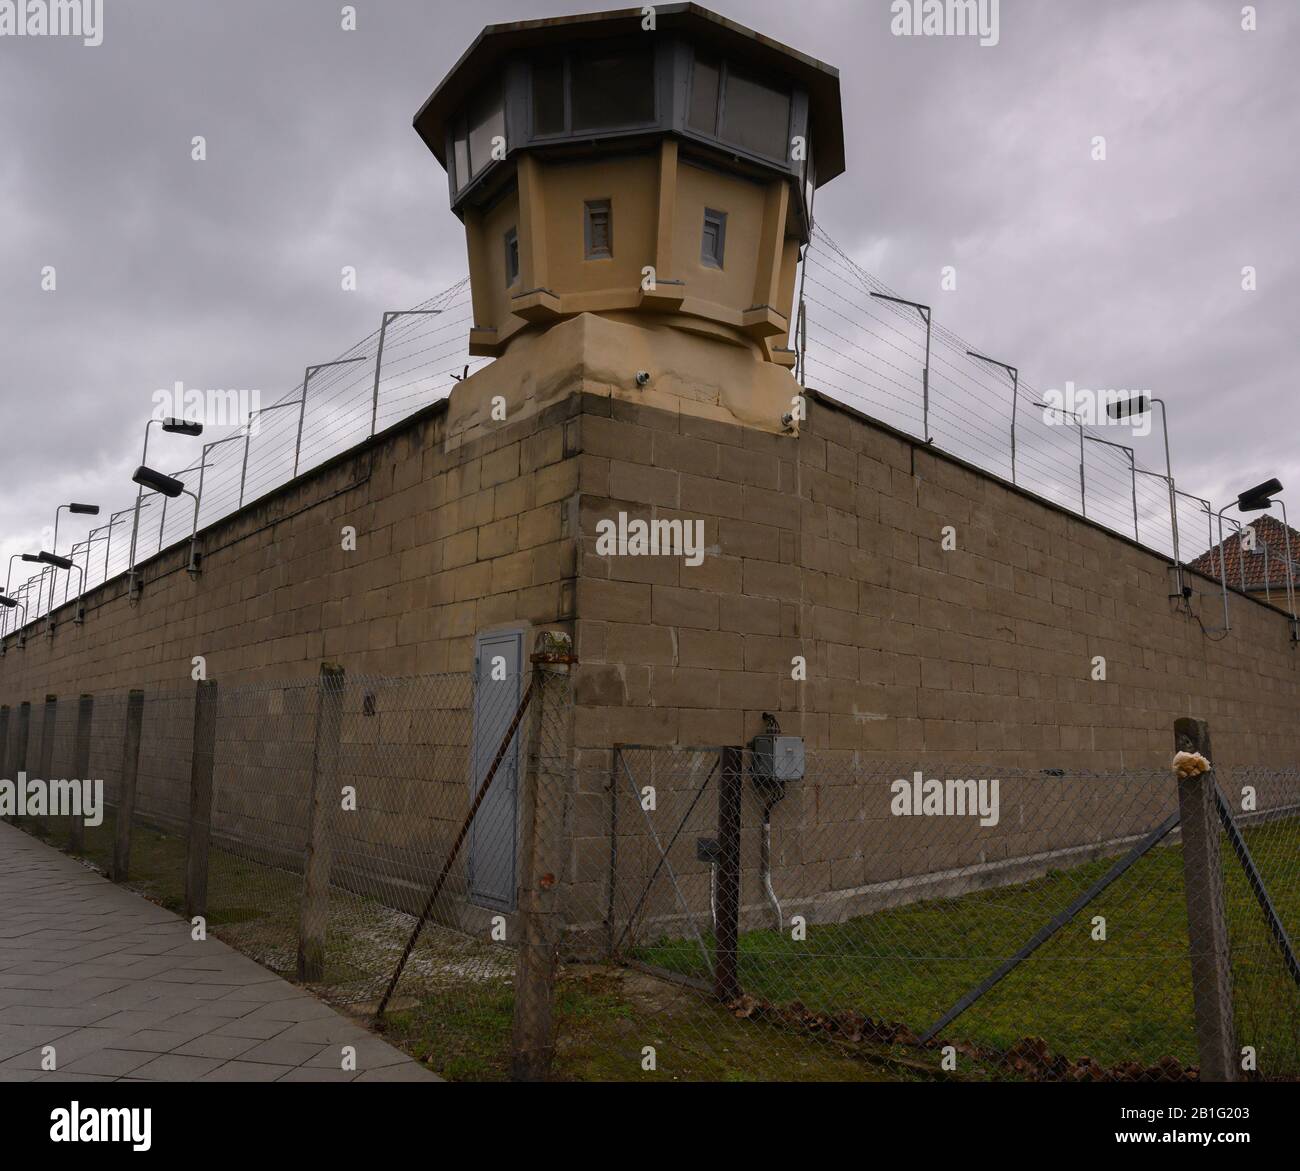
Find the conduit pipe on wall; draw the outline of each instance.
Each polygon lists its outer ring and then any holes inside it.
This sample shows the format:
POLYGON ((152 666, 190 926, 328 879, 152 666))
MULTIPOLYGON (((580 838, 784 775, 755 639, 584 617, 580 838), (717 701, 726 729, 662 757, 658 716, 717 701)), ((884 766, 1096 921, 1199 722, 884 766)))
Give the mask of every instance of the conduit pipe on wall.
POLYGON ((771 873, 771 812, 773 807, 785 794, 781 793, 764 804, 762 830, 760 842, 760 871, 765 894, 772 911, 774 920, 774 929, 779 933, 783 928, 783 919, 781 906, 773 888, 771 873))
POLYGON ((773 808, 785 797, 787 778, 797 779, 803 776, 803 741, 794 737, 782 737, 779 722, 774 714, 763 712, 764 733, 751 742, 750 776, 762 805, 759 870, 765 896, 773 915, 773 929, 780 934, 784 925, 781 905, 772 884, 771 841, 771 817, 773 808))

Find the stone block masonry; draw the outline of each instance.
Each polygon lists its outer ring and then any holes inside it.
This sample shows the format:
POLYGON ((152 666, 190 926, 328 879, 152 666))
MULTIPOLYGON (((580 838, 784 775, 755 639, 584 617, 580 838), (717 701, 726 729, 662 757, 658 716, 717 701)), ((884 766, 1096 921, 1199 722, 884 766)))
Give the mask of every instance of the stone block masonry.
POLYGON ((470 669, 475 632, 497 625, 564 625, 572 620, 576 545, 565 520, 578 485, 578 461, 565 455, 564 430, 578 403, 569 400, 447 450, 445 401, 420 413, 200 532, 202 574, 194 581, 186 573, 188 540, 142 562, 142 596, 129 604, 124 574, 87 593, 85 624, 74 625, 72 603, 54 612, 54 638, 32 628, 23 650, 11 634, 0 667, 0 702, 16 704, 28 695, 124 692, 132 687, 175 687, 190 682, 194 656, 204 656, 207 675, 228 684, 314 677, 323 658, 342 663, 350 674, 394 676, 470 669), (344 526, 356 528, 356 550, 345 549, 344 526))
MULTIPOLYGON (((21 651, 11 635, 0 663, 0 702, 16 712, 24 701, 189 686, 194 655, 224 684, 315 678, 322 659, 342 664, 353 678, 470 670, 476 635, 490 629, 556 627, 574 635, 573 792, 567 796, 568 886, 597 904, 610 851, 605 792, 613 745, 710 746, 748 744, 770 712, 823 763, 773 814, 773 870, 782 892, 840 914, 859 907, 874 883, 998 861, 936 829, 906 858, 888 848, 897 825, 884 812, 889 771, 995 769, 1124 771, 1165 769, 1171 721, 1189 713, 1213 721, 1222 764, 1292 765, 1300 756, 1296 660, 1285 613, 1234 595, 1232 631, 1217 636, 1218 586, 1191 573, 1191 601, 1172 601, 1169 565, 1155 553, 810 392, 808 418, 797 436, 759 430, 710 407, 591 382, 580 363, 542 397, 516 402, 508 422, 492 423, 480 412, 454 435, 449 422, 516 376, 506 356, 435 405, 201 532, 203 575, 191 581, 183 542, 144 562, 142 597, 129 605, 122 577, 88 593, 85 625, 72 624, 72 606, 54 612, 54 638, 33 632, 21 651), (609 556, 597 551, 597 524, 619 516, 702 524, 703 563, 676 556, 609 556), (344 549, 343 526, 356 527, 356 551, 344 549), (942 548, 944 527, 955 529, 955 549, 942 548)), ((998 831, 997 855, 1008 863, 1091 841, 1062 811, 1021 833, 1010 811, 998 831)), ((463 744, 437 767, 449 784, 470 783, 463 744)), ((1133 822, 1112 819, 1115 838, 1143 829, 1146 806, 1133 798, 1133 822)), ((1004 790, 1013 810, 1043 796, 1023 783, 1004 790)), ((167 770, 146 753, 143 792, 167 770)), ((745 906, 763 905, 746 865, 745 906)), ((379 833, 397 843, 400 826, 379 833)))
POLYGON ((1215 584, 1189 574, 1195 592, 1187 613, 1168 600, 1169 574, 1161 557, 815 395, 801 435, 782 436, 688 412, 640 405, 634 392, 555 396, 537 413, 448 445, 445 403, 439 403, 201 532, 204 574, 190 581, 184 542, 143 563, 143 596, 128 605, 123 577, 89 592, 85 625, 73 625, 71 605, 55 611, 53 639, 31 634, 22 651, 10 635, 0 667, 0 702, 188 682, 194 655, 226 683, 313 676, 321 658, 341 661, 351 673, 394 675, 468 668, 475 633, 497 624, 577 625, 580 753, 622 742, 744 743, 770 710, 813 745, 910 760, 920 753, 1035 767, 1122 767, 1163 762, 1168 721, 1193 709, 1215 715, 1222 752, 1239 762, 1282 763, 1297 758, 1295 656, 1281 612, 1235 597, 1233 631, 1219 642, 1200 627, 1215 624, 1215 584), (673 557, 598 557, 595 523, 623 511, 634 517, 703 521, 706 556, 698 568, 673 557), (343 526, 356 526, 357 550, 343 549, 343 526), (957 549, 941 549, 940 531, 954 526, 957 549), (1106 680, 1091 679, 1093 657, 1106 658, 1106 680), (806 659, 807 680, 791 678, 795 655, 806 659))
POLYGON ((1298 757, 1296 654, 1285 613, 1237 596, 1227 637, 1204 631, 1220 624, 1218 584, 1189 573, 1194 594, 1185 608, 1173 600, 1168 562, 1131 542, 812 393, 809 418, 798 436, 784 436, 610 397, 587 395, 581 409, 577 610, 579 759, 594 766, 612 743, 742 744, 760 731, 763 711, 778 713, 784 731, 804 736, 810 748, 855 753, 875 760, 983 762, 1027 769, 1082 767, 1097 770, 1164 766, 1171 720, 1192 711, 1211 713, 1225 761, 1287 765, 1298 757), (595 524, 622 511, 632 518, 703 520, 707 554, 693 569, 680 558, 607 557, 596 552, 595 524), (941 548, 945 525, 955 529, 955 550, 941 548), (1105 660, 1105 679, 1093 679, 1097 657, 1105 660), (806 679, 797 679, 796 658, 806 662, 806 679))

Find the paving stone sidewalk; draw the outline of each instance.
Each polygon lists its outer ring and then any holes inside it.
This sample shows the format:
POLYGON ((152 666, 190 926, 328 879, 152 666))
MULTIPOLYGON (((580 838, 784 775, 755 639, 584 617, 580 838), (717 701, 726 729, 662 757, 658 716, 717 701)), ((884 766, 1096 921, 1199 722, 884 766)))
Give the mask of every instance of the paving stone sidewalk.
POLYGON ((215 939, 192 942, 188 923, 9 825, 0 822, 0 1081, 56 1080, 283 1081, 435 1081, 442 1080, 369 1031, 215 939), (341 1070, 342 1045, 356 1046, 356 1072, 341 1070), (42 1070, 43 1046, 55 1047, 57 1070, 42 1070))

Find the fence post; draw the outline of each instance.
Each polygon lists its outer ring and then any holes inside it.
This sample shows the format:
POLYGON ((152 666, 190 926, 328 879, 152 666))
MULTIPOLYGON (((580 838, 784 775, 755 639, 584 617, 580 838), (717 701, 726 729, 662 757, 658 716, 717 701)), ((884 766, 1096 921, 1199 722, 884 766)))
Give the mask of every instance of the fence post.
POLYGON ((742 747, 730 746, 721 749, 718 821, 717 920, 715 932, 715 993, 720 1001, 729 1002, 739 998, 741 991, 738 976, 738 953, 740 898, 740 845, 743 751, 742 747))
POLYGON ((297 962, 297 975, 300 982, 318 982, 324 978, 329 906, 329 891, 333 844, 331 833, 333 812, 338 805, 337 771, 345 681, 344 667, 322 662, 320 670, 314 744, 309 792, 307 837, 304 858, 304 876, 300 914, 297 962))
POLYGON ((610 836, 609 865, 606 910, 606 957, 612 960, 616 950, 616 927, 615 923, 618 874, 618 811, 619 791, 617 781, 621 757, 621 747, 615 744, 610 750, 611 764, 608 783, 609 801, 609 814, 608 831, 610 836))
POLYGON ((7 764, 8 756, 10 713, 10 705, 0 705, 0 773, 8 776, 7 764))
MULTIPOLYGON (((38 753, 36 776, 46 784, 48 793, 52 769, 54 741, 58 712, 58 695, 46 694, 44 702, 40 745, 38 753)), ((48 808, 44 817, 31 819, 33 823, 39 826, 42 833, 47 833, 53 822, 52 811, 48 808)))
POLYGON ((515 994, 511 1054, 511 1077, 518 1081, 536 1081, 547 1076, 554 1053, 553 1011, 556 955, 561 932, 560 879, 565 867, 565 804, 567 797, 570 705, 568 679, 571 664, 576 663, 568 636, 552 631, 542 631, 530 660, 532 667, 532 696, 524 740, 525 762, 520 792, 520 822, 521 830, 518 911, 519 945, 514 986, 515 994))
POLYGON ((203 680, 196 684, 191 778, 185 902, 185 917, 189 919, 207 915, 207 897, 217 703, 217 681, 203 680))
MULTIPOLYGON (((20 774, 25 772, 27 761, 27 751, 29 738, 31 705, 29 701, 22 701, 19 706, 18 713, 18 720, 14 744, 12 778, 16 783, 20 774)), ((16 824, 17 820, 16 815, 9 820, 16 824)))
MULTIPOLYGON (((73 776, 81 785, 83 794, 88 780, 94 698, 92 694, 82 694, 79 698, 74 747, 73 776)), ((81 816, 71 817, 68 842, 70 851, 77 853, 84 853, 85 808, 81 816)))
MULTIPOLYGON (((1236 1081, 1239 1060, 1236 1048, 1230 960, 1221 867, 1219 824, 1215 799, 1215 776, 1212 770, 1178 780, 1178 790, 1195 1024, 1202 1081, 1236 1081)), ((1203 720, 1179 718, 1174 725, 1176 750, 1197 753, 1213 761, 1209 725, 1203 720)))
POLYGON ((41 741, 37 765, 37 775, 43 781, 49 782, 52 769, 55 725, 57 721, 58 703, 57 695, 47 694, 44 701, 41 741))
POLYGON ((119 801, 116 816, 112 876, 114 882, 123 883, 129 876, 131 840, 144 703, 144 691, 136 689, 129 692, 127 703, 120 777, 119 801))

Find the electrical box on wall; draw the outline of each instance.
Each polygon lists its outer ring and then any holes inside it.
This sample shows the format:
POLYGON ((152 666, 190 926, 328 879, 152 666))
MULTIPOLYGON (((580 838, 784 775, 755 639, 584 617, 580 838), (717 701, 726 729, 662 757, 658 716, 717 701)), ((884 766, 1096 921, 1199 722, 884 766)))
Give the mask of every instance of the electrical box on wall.
POLYGON ((751 774, 756 782, 782 784, 789 781, 803 780, 805 770, 805 753, 803 737, 780 735, 759 735, 752 740, 751 774))

